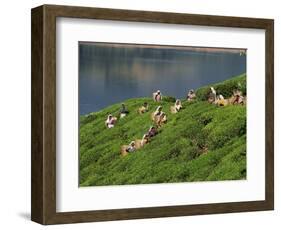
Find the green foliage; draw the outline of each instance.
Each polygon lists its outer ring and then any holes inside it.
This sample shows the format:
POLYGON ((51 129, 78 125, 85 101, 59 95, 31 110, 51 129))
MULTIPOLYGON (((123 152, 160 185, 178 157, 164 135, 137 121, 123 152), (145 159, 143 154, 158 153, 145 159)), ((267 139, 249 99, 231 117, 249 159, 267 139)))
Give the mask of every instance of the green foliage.
POLYGON ((216 91, 217 95, 221 94, 226 98, 230 97, 235 89, 236 91, 237 89, 242 91, 243 95, 246 95, 246 74, 243 74, 239 76, 225 81, 201 88, 196 91, 197 99, 201 100, 205 100, 204 101, 208 99, 210 92, 210 88, 212 85, 216 91))
POLYGON ((175 103, 176 102, 176 98, 171 96, 163 96, 162 100, 165 102, 170 102, 175 103))
MULTIPOLYGON (((111 129, 107 129, 104 123, 109 113, 117 116, 121 103, 110 106, 98 112, 80 117, 80 186, 86 186, 159 183, 194 181, 246 179, 246 107, 237 105, 224 107, 218 107, 199 100, 194 102, 183 101, 183 109, 177 114, 170 114, 170 108, 175 99, 171 97, 165 97, 161 103, 154 102, 151 98, 135 98, 124 101, 130 112, 124 119, 118 119, 116 126, 111 129), (168 117, 168 122, 159 130, 159 134, 153 138, 149 144, 125 157, 120 157, 120 147, 136 139, 141 139, 143 134, 147 132, 152 122, 150 116, 159 104, 168 117), (149 103, 149 112, 139 115, 137 110, 145 101, 149 103)), ((224 96, 232 92, 232 87, 220 83, 216 89, 224 89, 224 96)), ((235 84, 229 82, 244 82, 245 75, 224 82, 228 85, 235 84)), ((197 91, 201 92, 202 88, 197 91)))

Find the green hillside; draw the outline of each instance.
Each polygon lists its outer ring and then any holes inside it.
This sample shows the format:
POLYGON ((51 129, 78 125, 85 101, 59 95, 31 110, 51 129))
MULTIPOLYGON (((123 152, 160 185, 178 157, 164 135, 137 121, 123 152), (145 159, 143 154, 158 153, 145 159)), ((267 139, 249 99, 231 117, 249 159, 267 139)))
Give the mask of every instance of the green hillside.
MULTIPOLYGON (((152 122, 150 118, 151 114, 159 104, 154 102, 151 98, 135 98, 124 101, 130 112, 128 116, 118 121, 115 127, 107 130, 104 123, 109 113, 117 116, 120 104, 115 104, 95 113, 80 117, 80 186, 135 184, 204 181, 246 179, 246 106, 236 105, 231 105, 224 107, 217 107, 204 101, 208 92, 206 86, 197 90, 198 100, 194 102, 189 102, 182 100, 184 108, 177 114, 170 114, 170 107, 173 103, 173 98, 167 97, 160 103, 168 116, 168 122, 160 129, 160 133, 142 148, 124 157, 120 157, 120 146, 127 144, 136 139, 141 139, 143 134, 147 132, 152 122), (150 111, 142 115, 137 114, 137 109, 146 101, 150 106, 150 111)), ((218 92, 230 97, 233 89, 238 86, 246 94, 246 75, 242 75, 215 85, 218 92)))

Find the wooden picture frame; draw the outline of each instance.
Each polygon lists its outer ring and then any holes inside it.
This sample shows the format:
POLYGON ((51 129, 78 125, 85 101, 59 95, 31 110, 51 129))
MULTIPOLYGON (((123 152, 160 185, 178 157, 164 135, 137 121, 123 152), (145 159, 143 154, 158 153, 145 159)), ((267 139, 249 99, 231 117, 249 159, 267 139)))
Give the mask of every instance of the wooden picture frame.
POLYGON ((53 5, 45 5, 32 9, 32 130, 32 179, 31 195, 32 199, 31 212, 31 220, 43 224, 57 224, 83 222, 151 218, 193 215, 268 210, 274 210, 274 72, 274 21, 270 19, 263 19, 217 16, 187 14, 123 10, 53 5), (98 211, 56 212, 56 21, 56 17, 66 17, 91 19, 114 20, 137 22, 162 23, 230 27, 264 29, 266 37, 265 51, 266 81, 266 121, 265 179, 265 201, 257 201, 207 204, 173 206, 104 210, 98 211))

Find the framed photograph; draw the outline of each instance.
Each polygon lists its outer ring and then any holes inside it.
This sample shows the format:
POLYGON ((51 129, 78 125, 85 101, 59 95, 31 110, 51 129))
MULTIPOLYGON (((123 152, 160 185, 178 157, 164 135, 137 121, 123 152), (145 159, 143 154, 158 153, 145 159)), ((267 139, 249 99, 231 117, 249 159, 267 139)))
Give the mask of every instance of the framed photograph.
POLYGON ((274 20, 265 19, 123 10, 96 8, 49 5, 44 5, 32 9, 32 190, 31 220, 43 224, 54 224, 208 214, 267 210, 274 210, 274 20))

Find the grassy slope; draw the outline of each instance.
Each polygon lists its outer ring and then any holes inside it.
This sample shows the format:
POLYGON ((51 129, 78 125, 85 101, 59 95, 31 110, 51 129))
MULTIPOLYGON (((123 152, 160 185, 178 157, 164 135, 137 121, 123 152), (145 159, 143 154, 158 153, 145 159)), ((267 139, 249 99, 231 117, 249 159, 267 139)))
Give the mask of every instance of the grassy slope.
MULTIPOLYGON (((159 104, 154 102, 149 98, 130 99, 125 102, 131 112, 112 129, 106 129, 104 122, 109 113, 117 115, 120 104, 113 105, 99 112, 81 117, 80 126, 80 186, 100 185, 135 184, 195 181, 242 179, 246 177, 246 107, 240 106, 217 107, 204 101, 207 90, 203 87, 197 91, 200 100, 191 103, 183 102, 184 109, 179 114, 170 114, 169 108, 173 103, 166 101, 160 102, 168 116, 168 123, 161 129, 159 134, 148 144, 141 149, 125 157, 120 157, 120 146, 126 144, 135 139, 140 139, 152 123, 150 119, 150 114, 159 104), (139 116, 136 111, 145 101, 149 102, 150 112, 139 116)), ((245 93, 246 76, 243 75, 216 85, 220 93, 229 94, 233 87, 236 87, 238 82, 242 84, 242 89, 245 93)))

